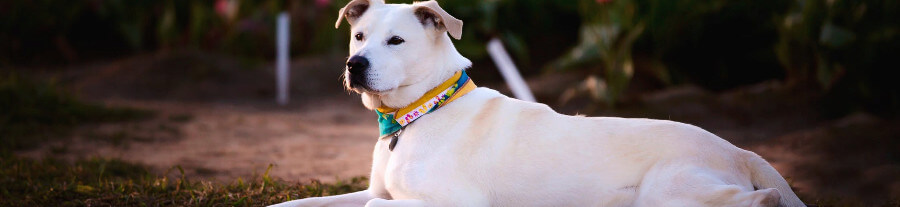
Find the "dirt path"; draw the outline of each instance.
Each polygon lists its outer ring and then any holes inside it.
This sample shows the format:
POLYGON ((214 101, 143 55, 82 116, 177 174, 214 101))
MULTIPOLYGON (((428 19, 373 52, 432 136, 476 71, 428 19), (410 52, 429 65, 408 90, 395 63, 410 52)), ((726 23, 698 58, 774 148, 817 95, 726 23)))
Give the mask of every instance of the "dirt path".
POLYGON ((271 66, 246 64, 231 56, 187 50, 141 55, 114 61, 73 67, 42 74, 49 79, 57 79, 70 91, 85 99, 112 105, 148 109, 157 113, 154 119, 132 123, 113 123, 96 126, 85 126, 75 131, 74 138, 47 145, 21 154, 33 157, 49 155, 69 159, 100 157, 116 158, 148 165, 161 173, 175 165, 182 166, 188 176, 231 181, 236 177, 249 177, 263 173, 269 164, 275 165, 270 175, 284 179, 303 181, 310 179, 326 181, 368 175, 371 158, 371 148, 377 133, 377 126, 372 113, 364 109, 356 96, 344 93, 339 80, 343 57, 335 56, 312 57, 293 60, 291 64, 291 105, 278 107, 271 101, 274 96, 274 72, 271 66))
POLYGON ((55 150, 57 155, 73 159, 96 157, 118 158, 148 165, 160 172, 177 165, 183 166, 189 176, 231 181, 236 177, 246 178, 262 174, 270 163, 275 165, 270 175, 288 180, 318 179, 324 181, 367 175, 371 161, 371 149, 377 129, 372 114, 357 103, 350 103, 356 99, 349 95, 320 101, 316 106, 302 106, 296 105, 281 107, 262 103, 253 105, 220 103, 195 103, 147 101, 107 101, 113 105, 123 105, 154 110, 158 113, 154 119, 135 123, 119 123, 85 127, 79 130, 72 140, 51 144, 24 154, 36 157, 55 150))

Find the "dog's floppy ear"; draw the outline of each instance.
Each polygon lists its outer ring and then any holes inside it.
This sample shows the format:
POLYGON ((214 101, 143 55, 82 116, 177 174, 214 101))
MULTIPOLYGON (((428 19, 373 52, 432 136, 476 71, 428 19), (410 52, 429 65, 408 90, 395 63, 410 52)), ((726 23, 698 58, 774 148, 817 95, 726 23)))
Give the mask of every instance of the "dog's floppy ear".
POLYGON ((343 18, 346 18, 349 24, 353 25, 360 16, 373 4, 384 4, 383 0, 352 0, 344 7, 339 10, 339 16, 335 24, 335 28, 339 28, 340 25, 343 18))
POLYGON ((433 1, 419 2, 415 3, 415 15, 423 25, 427 26, 428 24, 432 24, 435 28, 441 32, 446 31, 455 39, 461 39, 463 22, 460 20, 450 15, 439 6, 437 2, 432 0, 433 1))

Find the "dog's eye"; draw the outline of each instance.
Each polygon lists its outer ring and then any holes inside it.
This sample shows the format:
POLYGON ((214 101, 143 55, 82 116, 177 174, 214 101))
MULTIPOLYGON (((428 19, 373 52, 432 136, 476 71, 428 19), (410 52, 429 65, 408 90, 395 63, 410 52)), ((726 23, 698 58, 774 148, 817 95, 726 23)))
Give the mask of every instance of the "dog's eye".
POLYGON ((398 36, 393 36, 386 42, 390 45, 397 45, 402 43, 405 42, 403 39, 398 36))
POLYGON ((364 37, 362 33, 358 33, 354 36, 356 40, 361 41, 362 41, 363 37, 364 37))

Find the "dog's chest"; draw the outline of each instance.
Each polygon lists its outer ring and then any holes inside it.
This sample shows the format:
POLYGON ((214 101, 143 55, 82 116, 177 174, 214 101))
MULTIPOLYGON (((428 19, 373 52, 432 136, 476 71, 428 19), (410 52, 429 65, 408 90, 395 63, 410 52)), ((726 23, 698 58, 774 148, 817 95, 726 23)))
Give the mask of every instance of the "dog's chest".
POLYGON ((385 147, 380 148, 379 153, 385 161, 382 166, 375 166, 383 170, 384 188, 394 199, 413 198, 419 198, 435 192, 428 192, 434 190, 440 183, 445 181, 448 176, 452 176, 454 161, 448 159, 453 157, 445 155, 449 152, 435 147, 433 142, 423 141, 415 138, 413 133, 404 132, 397 140, 396 147, 391 151, 386 148, 391 142, 390 138, 386 139, 380 141, 380 145, 385 147))

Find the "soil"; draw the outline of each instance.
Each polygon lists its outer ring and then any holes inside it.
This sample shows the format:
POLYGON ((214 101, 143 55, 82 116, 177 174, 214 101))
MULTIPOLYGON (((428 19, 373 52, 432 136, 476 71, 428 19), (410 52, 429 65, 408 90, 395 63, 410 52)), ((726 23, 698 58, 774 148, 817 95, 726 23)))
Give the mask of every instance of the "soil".
MULTIPOLYGON (((95 157, 118 158, 147 165, 161 173, 180 165, 188 176, 222 181, 259 176, 272 164, 269 175, 291 181, 321 180, 329 182, 368 174, 377 131, 375 115, 360 104, 358 96, 343 90, 340 81, 342 57, 319 57, 301 58, 292 62, 291 103, 283 107, 274 103, 274 76, 270 65, 251 67, 228 56, 187 51, 140 56, 112 62, 75 67, 43 73, 59 80, 72 91, 87 99, 112 105, 156 110, 156 117, 146 121, 83 126, 72 137, 20 154, 33 157, 53 156, 71 159, 95 157)), ((658 90, 634 92, 628 96, 626 102, 613 108, 592 102, 585 95, 561 103, 559 93, 582 79, 584 74, 568 73, 527 78, 540 102, 548 103, 562 113, 666 119, 698 125, 743 148, 756 152, 772 163, 807 200, 827 200, 832 203, 859 202, 880 203, 900 199, 900 121, 859 113, 837 118, 822 117, 817 108, 818 94, 789 89, 775 81, 761 83, 715 94, 689 85, 658 90)), ((502 82, 488 80, 478 83, 508 93, 502 82)))

